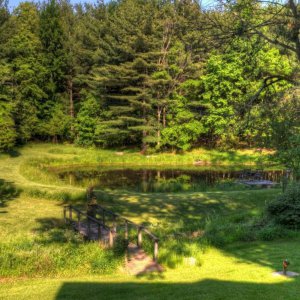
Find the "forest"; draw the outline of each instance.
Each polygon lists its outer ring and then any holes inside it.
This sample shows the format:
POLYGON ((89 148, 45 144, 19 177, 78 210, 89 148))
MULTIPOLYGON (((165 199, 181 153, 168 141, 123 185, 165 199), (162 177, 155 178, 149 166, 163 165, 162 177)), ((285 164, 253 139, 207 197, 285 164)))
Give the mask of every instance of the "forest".
POLYGON ((300 8, 296 1, 290 0, 285 4, 247 0, 219 2, 210 7, 191 0, 175 1, 153 0, 125 0, 72 5, 69 1, 52 0, 40 3, 26 2, 11 10, 5 0, 0 0, 0 151, 6 151, 17 145, 23 145, 30 141, 68 142, 83 146, 110 147, 138 147, 142 153, 166 150, 180 151, 202 146, 224 149, 254 147, 276 148, 285 151, 299 146, 299 114, 300 8))

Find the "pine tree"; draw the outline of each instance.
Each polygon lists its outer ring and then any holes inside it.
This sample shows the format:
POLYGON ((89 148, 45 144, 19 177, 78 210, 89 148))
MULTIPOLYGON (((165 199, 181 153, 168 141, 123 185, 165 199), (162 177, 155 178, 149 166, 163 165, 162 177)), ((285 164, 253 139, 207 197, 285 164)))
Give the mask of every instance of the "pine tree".
POLYGON ((98 128, 98 133, 101 137, 102 133, 108 139, 106 144, 141 143, 146 138, 151 128, 149 121, 151 115, 150 92, 148 84, 149 79, 156 67, 156 42, 153 32, 153 22, 155 11, 155 7, 150 2, 144 4, 134 0, 127 0, 122 3, 111 16, 110 25, 113 30, 112 34, 114 38, 115 53, 119 53, 119 57, 113 57, 111 61, 103 66, 100 66, 94 69, 94 80, 100 96, 103 101, 103 105, 108 108, 101 116, 101 122, 98 128))
POLYGON ((6 76, 6 97, 10 104, 19 142, 26 142, 37 132, 38 116, 39 109, 42 102, 47 96, 43 89, 46 71, 42 64, 43 58, 41 54, 41 46, 38 35, 39 20, 38 13, 36 6, 30 3, 19 4, 19 6, 14 12, 7 25, 7 29, 12 33, 7 39, 3 46, 3 51, 6 58, 5 61, 6 69, 9 70, 6 76))
POLYGON ((43 4, 40 14, 40 20, 39 33, 42 46, 42 50, 45 58, 44 65, 48 73, 48 80, 45 85, 48 97, 47 101, 44 102, 43 113, 45 118, 50 117, 49 115, 52 108, 55 104, 61 100, 61 94, 65 92, 65 77, 67 65, 66 64, 66 55, 64 49, 64 40, 65 38, 62 26, 59 3, 55 0, 51 0, 48 2, 43 4))

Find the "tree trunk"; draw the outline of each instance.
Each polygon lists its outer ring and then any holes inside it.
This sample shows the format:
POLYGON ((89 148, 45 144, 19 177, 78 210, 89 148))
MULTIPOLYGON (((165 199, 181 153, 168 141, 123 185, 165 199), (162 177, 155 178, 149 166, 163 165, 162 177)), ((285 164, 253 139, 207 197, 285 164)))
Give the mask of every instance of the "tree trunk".
POLYGON ((73 90, 73 85, 72 76, 69 80, 68 78, 68 82, 69 98, 69 113, 72 121, 71 124, 71 132, 74 133, 74 126, 73 121, 75 116, 74 111, 74 107, 73 90))
MULTIPOLYGON (((146 144, 145 139, 147 136, 147 131, 144 129, 143 128, 142 135, 142 147, 141 154, 146 154, 147 150, 147 142, 146 144)), ((144 122, 146 125, 146 113, 145 104, 145 100, 143 100, 143 116, 144 122)))
POLYGON ((159 148, 160 144, 160 140, 161 134, 160 128, 161 122, 161 109, 159 106, 157 109, 157 127, 158 125, 157 132, 157 145, 159 148))
POLYGON ((164 105, 163 110, 163 128, 167 127, 166 126, 166 108, 164 105))

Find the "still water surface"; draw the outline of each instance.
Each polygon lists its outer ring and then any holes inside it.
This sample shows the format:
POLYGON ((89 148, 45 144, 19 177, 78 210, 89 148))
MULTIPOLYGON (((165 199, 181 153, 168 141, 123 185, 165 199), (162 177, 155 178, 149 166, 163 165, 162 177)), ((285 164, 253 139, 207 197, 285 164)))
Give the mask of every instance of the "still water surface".
POLYGON ((281 182, 284 172, 280 170, 263 171, 251 170, 238 170, 240 171, 225 169, 200 169, 202 168, 184 169, 132 169, 122 168, 120 169, 83 169, 60 171, 57 174, 61 180, 71 185, 85 187, 92 186, 103 189, 107 188, 112 189, 118 189, 141 192, 170 192, 193 191, 226 190, 238 190, 250 188, 238 182, 241 179, 250 179, 269 180, 277 183, 281 182))

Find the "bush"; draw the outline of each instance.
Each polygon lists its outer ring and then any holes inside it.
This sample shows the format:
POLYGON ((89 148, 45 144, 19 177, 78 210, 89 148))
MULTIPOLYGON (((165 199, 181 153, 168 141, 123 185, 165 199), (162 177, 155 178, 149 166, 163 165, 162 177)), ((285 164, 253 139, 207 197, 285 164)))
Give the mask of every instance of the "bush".
POLYGON ((267 205, 267 216, 271 219, 275 221, 275 223, 280 224, 286 226, 290 228, 300 228, 300 184, 295 184, 287 189, 285 193, 279 196, 278 198, 267 205))
POLYGON ((232 218, 220 217, 216 217, 216 218, 208 220, 205 227, 205 238, 213 245, 217 247, 222 247, 235 242, 240 241, 250 241, 255 240, 256 237, 253 231, 253 227, 251 223, 243 221, 244 222, 237 222, 236 224, 232 218))
POLYGON ((282 226, 274 224, 268 224, 260 229, 257 233, 257 238, 260 240, 266 241, 270 241, 274 240, 278 238, 282 238, 286 236, 286 231, 282 226))

